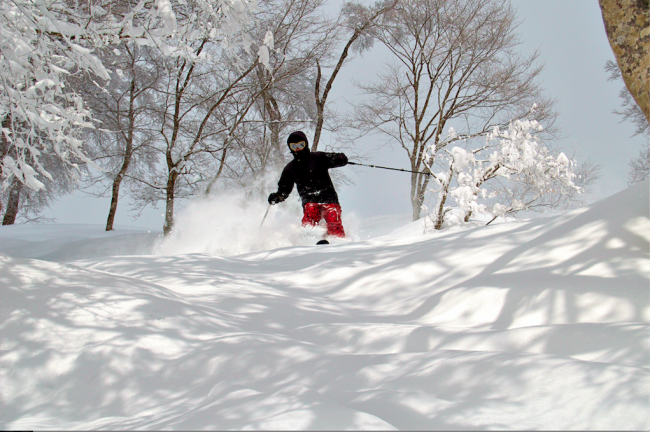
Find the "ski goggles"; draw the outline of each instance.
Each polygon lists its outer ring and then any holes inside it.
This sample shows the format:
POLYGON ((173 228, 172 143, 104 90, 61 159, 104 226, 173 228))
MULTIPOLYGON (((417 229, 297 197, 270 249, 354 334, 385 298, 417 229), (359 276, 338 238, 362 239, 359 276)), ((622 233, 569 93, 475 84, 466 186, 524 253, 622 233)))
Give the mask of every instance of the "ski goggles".
POLYGON ((292 151, 299 151, 305 148, 306 146, 306 142, 304 141, 299 141, 301 142, 294 143, 290 143, 289 146, 292 151))

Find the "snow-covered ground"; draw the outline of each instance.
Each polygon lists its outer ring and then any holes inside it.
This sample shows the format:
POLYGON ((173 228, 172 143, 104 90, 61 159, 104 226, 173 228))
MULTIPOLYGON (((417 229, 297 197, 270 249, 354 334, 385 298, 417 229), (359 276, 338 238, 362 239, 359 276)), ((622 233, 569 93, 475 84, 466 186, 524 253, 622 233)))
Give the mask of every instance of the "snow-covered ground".
MULTIPOLYGON (((189 232, 173 240, 174 248, 153 233, 123 229, 103 234, 101 227, 53 225, 0 227, 0 429, 460 429, 650 429, 650 184, 646 181, 589 207, 565 215, 422 235, 419 223, 408 224, 388 235, 364 239, 362 222, 355 221, 353 241, 325 246, 287 246, 238 255, 205 253, 219 247, 213 241, 223 234, 189 232), (173 254, 185 241, 199 253, 173 254)), ((256 234, 239 241, 250 249, 256 234)))

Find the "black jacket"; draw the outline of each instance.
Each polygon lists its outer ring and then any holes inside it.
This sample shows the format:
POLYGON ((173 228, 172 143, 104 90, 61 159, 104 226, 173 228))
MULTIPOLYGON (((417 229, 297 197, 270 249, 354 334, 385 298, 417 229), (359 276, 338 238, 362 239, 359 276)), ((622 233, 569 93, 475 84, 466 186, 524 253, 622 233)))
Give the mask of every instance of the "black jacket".
POLYGON ((292 191, 295 183, 303 205, 307 203, 338 204, 338 198, 327 169, 345 166, 348 161, 346 155, 342 153, 310 152, 308 148, 294 155, 294 160, 288 163, 284 169, 278 183, 278 194, 282 199, 286 199, 292 191))

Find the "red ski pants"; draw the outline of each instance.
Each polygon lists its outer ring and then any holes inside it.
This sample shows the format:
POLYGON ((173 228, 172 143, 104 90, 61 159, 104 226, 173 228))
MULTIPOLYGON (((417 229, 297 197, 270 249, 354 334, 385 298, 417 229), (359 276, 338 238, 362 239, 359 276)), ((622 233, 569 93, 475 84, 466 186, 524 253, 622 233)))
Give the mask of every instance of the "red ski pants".
POLYGON ((339 204, 329 204, 307 203, 303 206, 303 214, 302 222, 303 226, 315 226, 324 218, 327 225, 327 235, 338 237, 345 237, 345 233, 342 225, 341 216, 342 211, 339 204))

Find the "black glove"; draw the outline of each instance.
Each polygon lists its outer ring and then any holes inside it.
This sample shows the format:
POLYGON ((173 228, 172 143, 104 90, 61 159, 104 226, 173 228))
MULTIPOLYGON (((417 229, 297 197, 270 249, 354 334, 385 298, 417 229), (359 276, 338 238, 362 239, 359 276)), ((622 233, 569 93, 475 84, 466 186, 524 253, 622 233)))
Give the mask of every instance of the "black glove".
POLYGON ((334 161, 337 166, 340 167, 344 166, 348 164, 348 159, 346 155, 342 153, 340 153, 335 157, 334 161))
POLYGON ((279 203, 283 202, 285 198, 276 192, 269 194, 268 200, 269 204, 273 205, 279 203))

